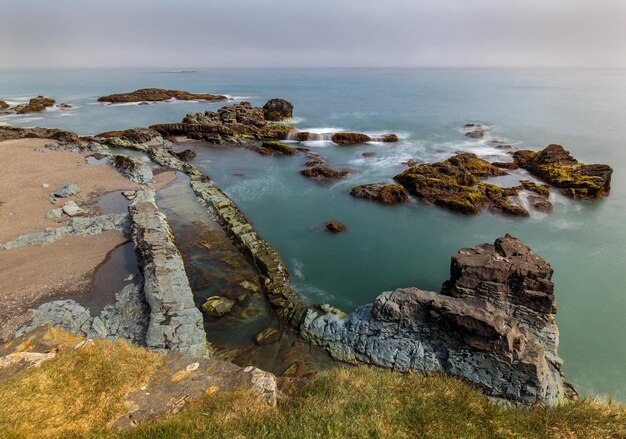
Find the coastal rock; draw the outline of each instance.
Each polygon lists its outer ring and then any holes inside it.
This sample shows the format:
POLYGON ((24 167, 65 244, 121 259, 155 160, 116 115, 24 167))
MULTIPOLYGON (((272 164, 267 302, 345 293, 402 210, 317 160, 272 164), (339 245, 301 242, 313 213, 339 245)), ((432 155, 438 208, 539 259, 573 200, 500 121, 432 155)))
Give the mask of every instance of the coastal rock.
POLYGON ((213 296, 208 298, 202 306, 202 310, 207 314, 214 317, 221 317, 231 312, 232 309, 235 304, 235 301, 224 297, 218 296, 213 296))
POLYGON ((169 153, 183 161, 189 161, 193 160, 196 156, 196 151, 195 151, 191 149, 187 149, 180 152, 169 151, 171 152, 169 153))
POLYGON ((518 240, 507 235, 497 240, 494 245, 483 244, 470 249, 463 249, 452 258, 451 279, 444 284, 441 295, 409 287, 383 293, 372 304, 364 305, 347 316, 314 308, 308 310, 301 326, 303 337, 327 349, 334 358, 352 363, 366 363, 402 371, 416 371, 426 373, 445 373, 460 377, 482 388, 489 395, 523 402, 555 405, 564 398, 566 385, 560 372, 561 361, 557 354, 558 332, 554 320, 556 310, 551 279, 552 269, 543 259, 533 253, 518 240))
POLYGON ((108 159, 107 163, 119 172, 123 176, 134 182, 144 184, 150 182, 153 178, 153 173, 149 164, 130 156, 122 155, 115 155, 108 159))
POLYGON ((63 205, 62 210, 65 214, 71 217, 73 217, 84 213, 84 210, 79 207, 74 201, 69 201, 63 205))
POLYGON ((62 198, 66 198, 77 194, 80 192, 80 188, 75 184, 68 184, 56 190, 52 195, 55 197, 62 198))
POLYGON ((278 98, 274 98, 267 101, 263 108, 263 112, 265 120, 270 121, 279 121, 293 117, 293 104, 286 100, 278 98))
POLYGON ((325 224, 325 228, 330 232, 334 234, 345 232, 348 228, 343 224, 339 222, 335 221, 330 221, 325 224))
POLYGON ((528 197, 528 201, 533 208, 541 212, 546 213, 553 213, 554 207, 552 203, 548 201, 545 197, 536 195, 531 195, 528 197))
POLYGON ((266 141, 261 144, 261 149, 266 151, 271 154, 274 153, 286 155, 295 155, 298 151, 298 150, 284 143, 276 141, 266 141))
POLYGON ((598 199, 607 196, 610 192, 610 183, 613 170, 610 166, 602 164, 593 164, 587 165, 579 162, 561 145, 551 144, 538 153, 527 150, 514 151, 513 155, 517 164, 537 177, 562 190, 566 195, 576 199, 598 199))
POLYGON ((80 145, 81 141, 75 133, 56 129, 40 128, 22 128, 7 126, 0 126, 0 141, 27 138, 49 139, 57 142, 62 145, 80 145))
POLYGON ((274 328, 269 327, 256 334, 255 339, 256 343, 261 346, 271 344, 276 342, 280 340, 282 335, 281 332, 274 328))
POLYGON ((162 143, 163 140, 161 136, 157 131, 147 128, 133 128, 121 131, 112 131, 101 133, 96 135, 96 138, 105 139, 120 138, 136 144, 146 144, 151 142, 162 143))
POLYGON ((319 166, 314 166, 301 170, 300 174, 306 177, 320 179, 337 179, 342 178, 348 175, 350 171, 346 169, 336 170, 329 167, 325 165, 317 165, 319 166))
POLYGON ((35 112, 40 112, 45 110, 46 108, 51 107, 55 104, 55 99, 47 98, 42 96, 38 96, 29 100, 28 104, 18 105, 11 109, 18 114, 25 114, 35 112))
POLYGON ((485 134, 487 128, 482 125, 473 123, 469 123, 464 125, 465 136, 472 138, 483 138, 485 134))
POLYGON ((519 188, 501 188, 495 185, 484 183, 481 179, 486 177, 506 175, 506 172, 479 158, 475 154, 467 153, 460 153, 444 161, 430 164, 420 164, 412 167, 394 177, 407 191, 426 202, 464 214, 478 214, 483 208, 488 208, 494 212, 518 216, 528 216, 528 212, 522 207, 515 204, 508 198, 518 192, 519 188))
POLYGON ((519 168, 519 166, 513 161, 511 162, 493 162, 491 163, 492 165, 502 169, 515 170, 519 168))
POLYGON ((130 215, 133 222, 133 230, 132 235, 144 277, 144 294, 150 309, 150 319, 146 335, 146 346, 161 351, 176 351, 199 357, 206 357, 212 355, 204 331, 202 314, 196 307, 181 255, 174 242, 173 236, 165 217, 155 204, 153 191, 144 189, 137 192, 137 196, 129 208, 130 215))
POLYGON ((401 203, 408 201, 408 196, 402 185, 395 184, 374 183, 370 184, 366 184, 357 186, 351 190, 350 195, 356 198, 370 199, 383 204, 391 205, 401 203))
POLYGON ((229 99, 226 96, 201 93, 200 94, 179 90, 171 90, 155 88, 146 88, 127 93, 114 94, 98 98, 98 102, 117 103, 151 102, 164 101, 172 99, 183 100, 199 100, 215 102, 216 101, 225 101, 229 99))
POLYGON ((360 144, 365 143, 371 141, 371 137, 365 134, 348 132, 343 132, 341 133, 337 133, 333 134, 332 139, 333 142, 340 145, 349 145, 360 144))
POLYGON ((366 157, 367 158, 376 156, 376 153, 374 152, 365 152, 361 154, 362 157, 366 157))

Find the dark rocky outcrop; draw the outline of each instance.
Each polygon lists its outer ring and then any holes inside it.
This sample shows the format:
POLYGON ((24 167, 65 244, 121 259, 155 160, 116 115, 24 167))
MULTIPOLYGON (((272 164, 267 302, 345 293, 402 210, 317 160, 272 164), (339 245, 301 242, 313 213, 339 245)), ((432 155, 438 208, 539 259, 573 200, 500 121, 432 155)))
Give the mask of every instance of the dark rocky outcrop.
POLYGON ((228 100, 227 96, 202 93, 190 93, 186 91, 178 90, 171 90, 155 88, 146 88, 127 93, 114 94, 98 98, 98 102, 115 103, 153 102, 162 101, 166 101, 171 99, 184 100, 220 101, 224 101, 228 100))
POLYGON ((329 221, 324 225, 326 229, 330 232, 334 234, 345 232, 348 228, 343 224, 337 221, 329 221))
POLYGON ((188 113, 181 123, 157 125, 150 127, 165 136, 174 135, 184 135, 191 138, 218 144, 230 143, 247 145, 256 141, 273 140, 283 140, 292 129, 289 125, 266 120, 262 108, 254 107, 248 101, 226 106, 215 112, 209 111, 201 113, 188 113))
POLYGON ((48 139, 56 141, 63 145, 73 144, 72 145, 81 144, 81 141, 75 133, 58 129, 38 128, 22 128, 7 126, 0 126, 0 141, 27 138, 48 139))
POLYGON ((541 151, 537 152, 526 150, 515 151, 513 155, 516 163, 537 177, 560 189, 567 195, 576 199, 598 199, 607 196, 610 192, 610 183, 613 170, 610 166, 602 164, 584 164, 579 162, 561 145, 551 144, 541 151))
POLYGON ((280 331, 271 327, 269 327, 256 334, 255 340, 258 345, 266 345, 274 343, 281 339, 282 335, 280 331))
POLYGON ((504 171, 470 153, 460 153, 444 161, 430 164, 420 164, 412 167, 394 177, 410 193, 426 202, 458 212, 466 214, 475 214, 488 207, 493 212, 516 216, 529 216, 528 212, 524 208, 513 203, 508 197, 517 194, 519 188, 505 189, 492 184, 485 183, 480 179, 492 176, 507 175, 504 171))
POLYGON ((25 114, 44 111, 46 108, 54 106, 55 100, 51 98, 47 98, 43 96, 39 96, 29 100, 27 104, 18 105, 12 108, 11 107, 11 111, 19 114, 25 114))
POLYGON ((326 348, 334 358, 353 363, 366 363, 398 370, 431 373, 446 373, 460 377, 484 389, 487 394, 522 402, 555 405, 565 397, 566 385, 560 372, 561 361, 557 354, 558 332, 554 319, 556 309, 551 278, 552 270, 549 264, 516 239, 507 235, 491 245, 486 244, 459 251, 452 259, 451 278, 444 285, 441 294, 408 288, 382 293, 373 303, 361 307, 347 316, 333 309, 310 308, 305 315, 300 333, 309 340, 326 348))
POLYGON ((279 121, 291 118, 293 117, 293 104, 286 100, 278 98, 274 98, 267 101, 263 108, 263 112, 265 120, 270 121, 279 121))
POLYGON ((300 173, 302 175, 310 178, 323 179, 335 179, 342 178, 348 175, 350 171, 346 169, 336 170, 329 167, 325 165, 317 165, 301 170, 300 173))
POLYGON ((513 161, 509 162, 493 162, 491 163, 492 165, 502 169, 515 170, 519 168, 519 166, 513 161))
POLYGON ((399 140, 396 134, 387 134, 380 136, 376 137, 372 137, 366 134, 350 132, 340 132, 338 133, 334 133, 331 138, 334 143, 345 146, 346 145, 351 145, 360 144, 372 141, 386 142, 391 143, 396 142, 399 140))
POLYGON ((264 141, 259 148, 259 152, 266 155, 269 154, 273 154, 294 155, 298 153, 298 150, 284 143, 276 141, 264 141))
POLYGON ((397 184, 374 183, 370 184, 365 184, 354 187, 349 194, 356 198, 368 199, 376 201, 383 204, 391 205, 401 203, 408 201, 408 196, 402 185, 397 184))
POLYGON ((487 128, 484 126, 480 124, 473 123, 469 123, 464 125, 465 136, 472 138, 483 138, 485 134, 487 128))

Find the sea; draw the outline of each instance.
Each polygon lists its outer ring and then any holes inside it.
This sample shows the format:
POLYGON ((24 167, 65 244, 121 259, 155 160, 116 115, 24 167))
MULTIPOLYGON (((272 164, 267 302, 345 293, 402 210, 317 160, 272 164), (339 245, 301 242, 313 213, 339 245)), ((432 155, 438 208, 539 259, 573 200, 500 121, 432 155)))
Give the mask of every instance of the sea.
MULTIPOLYGON (((327 303, 348 311, 373 300, 380 292, 411 286, 438 292, 449 275, 450 257, 461 248, 495 240, 507 233, 516 236, 552 264, 558 306, 557 321, 561 335, 559 352, 564 360, 563 373, 581 394, 626 401, 626 151, 626 70, 576 69, 230 69, 36 70, 0 70, 0 100, 21 104, 33 96, 44 95, 74 106, 70 109, 53 108, 38 114, 0 116, 0 124, 62 128, 85 135, 162 123, 179 122, 186 113, 218 109, 223 103, 173 101, 146 105, 107 105, 96 102, 99 96, 149 87, 168 88, 229 95, 234 102, 247 101, 260 106, 270 98, 281 97, 294 103, 293 125, 300 130, 326 134, 341 131, 356 131, 372 134, 397 133, 399 143, 372 143, 342 148, 325 139, 302 144, 326 158, 333 168, 350 168, 353 172, 345 179, 322 185, 298 174, 306 160, 302 155, 264 157, 248 149, 195 145, 198 155, 194 163, 231 196, 259 231, 281 254, 289 270, 294 288, 311 303, 327 303), (550 198, 556 209, 552 214, 533 212, 530 218, 509 218, 488 213, 467 217, 413 200, 402 206, 386 206, 350 197, 349 190, 358 183, 391 182, 393 176, 405 169, 407 160, 440 161, 460 151, 471 152, 494 162, 511 160, 508 150, 495 148, 491 140, 498 140, 519 148, 537 150, 553 143, 564 145, 581 162, 610 164, 614 170, 610 197, 597 201, 574 201, 553 190, 550 198), (480 123, 490 128, 483 140, 464 137, 462 126, 467 123, 480 123), (323 224, 332 219, 347 225, 348 232, 336 235, 324 232, 323 224), (363 157, 363 152, 374 152, 374 157, 363 157)), ((506 187, 529 175, 516 170, 509 175, 491 180, 506 187)))

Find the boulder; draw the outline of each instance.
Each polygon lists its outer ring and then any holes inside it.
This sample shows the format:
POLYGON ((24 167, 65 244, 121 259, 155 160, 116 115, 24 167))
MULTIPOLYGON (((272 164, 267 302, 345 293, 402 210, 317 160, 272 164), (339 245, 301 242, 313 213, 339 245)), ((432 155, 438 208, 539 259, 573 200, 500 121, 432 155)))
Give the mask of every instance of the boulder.
POLYGON ((75 184, 68 184, 56 190, 52 195, 55 197, 61 198, 65 198, 76 195, 80 192, 80 188, 75 184))
POLYGON ((528 201, 533 208, 541 212, 546 213, 553 213, 554 207, 551 202, 548 201, 545 197, 537 195, 532 195, 528 197, 528 201))
POLYGON ((184 100, 199 100, 215 102, 228 100, 227 96, 202 93, 200 94, 179 90, 171 90, 155 88, 146 88, 127 93, 114 94, 98 98, 98 102, 115 103, 151 102, 162 101, 166 101, 171 99, 184 100))
POLYGON ((336 170, 329 167, 325 165, 319 165, 307 168, 300 171, 300 174, 307 177, 321 179, 335 179, 342 178, 348 175, 350 171, 346 169, 336 170))
POLYGON ((270 151, 270 153, 274 153, 286 155, 292 155, 297 154, 298 150, 284 143, 276 141, 266 141, 262 143, 261 148, 270 151))
POLYGON ((293 104, 286 100, 278 98, 274 98, 267 101, 263 108, 263 113, 265 120, 270 121, 279 121, 291 118, 293 117, 293 104))
POLYGON ((343 224, 339 222, 335 221, 330 221, 325 224, 325 228, 330 232, 334 234, 345 232, 348 228, 343 224))
POLYGON ((576 199, 598 199, 609 195, 611 187, 610 186, 613 170, 610 166, 602 164, 593 164, 589 165, 578 162, 562 145, 551 144, 539 152, 524 150, 513 152, 514 159, 518 165, 551 185, 561 189, 566 195, 576 199))
POLYGON ((62 210, 65 214, 71 217, 73 217, 84 213, 84 210, 79 207, 74 201, 69 201, 63 205, 62 210))
POLYGON ((4 101, 0 100, 0 111, 1 111, 5 110, 9 108, 9 104, 4 101))
POLYGON ((46 108, 51 107, 55 104, 55 99, 47 98, 42 96, 38 96, 29 100, 28 104, 19 105, 15 106, 12 110, 19 114, 25 114, 35 112, 40 112, 45 110, 46 108))
POLYGON ((269 327, 256 334, 255 339, 256 343, 261 346, 276 343, 281 339, 282 335, 280 331, 271 327, 269 327))
POLYGON ((172 155, 186 162, 192 160, 196 157, 197 153, 193 150, 191 149, 187 149, 180 152, 170 151, 169 151, 172 155))
POLYGON ((401 203, 408 201, 408 196, 402 185, 397 184, 374 183, 370 184, 365 184, 354 187, 349 194, 356 198, 360 198, 373 200, 383 204, 391 205, 401 203))
POLYGON ((513 161, 511 162, 493 162, 491 163, 492 165, 502 169, 515 170, 519 168, 519 166, 513 161))
POLYGON ((202 306, 202 310, 207 314, 213 317, 221 317, 231 312, 233 307, 236 302, 230 299, 224 297, 218 296, 213 296, 208 298, 202 306))
POLYGON ((96 135, 96 137, 101 139, 120 138, 136 144, 145 144, 153 141, 162 142, 162 137, 157 131, 147 128, 133 128, 128 130, 106 132, 96 135))
POLYGON ((370 141, 373 139, 368 135, 360 133, 346 132, 340 132, 332 135, 332 141, 337 144, 342 145, 352 145, 365 143, 370 141))
POLYGON ((542 184, 527 180, 523 180, 519 182, 524 189, 533 192, 545 198, 549 197, 550 193, 550 185, 546 184, 542 184))
POLYGON ((365 363, 396 370, 452 374, 478 386, 489 395, 530 404, 537 403, 556 405, 565 398, 567 386, 560 371, 562 362, 557 353, 558 333, 554 318, 556 310, 550 265, 515 238, 507 235, 490 244, 482 244, 470 249, 461 249, 452 259, 450 279, 444 283, 441 294, 408 287, 383 293, 371 304, 365 305, 346 316, 338 312, 314 307, 309 308, 302 322, 300 330, 303 337, 325 348, 334 358, 356 364, 365 363))

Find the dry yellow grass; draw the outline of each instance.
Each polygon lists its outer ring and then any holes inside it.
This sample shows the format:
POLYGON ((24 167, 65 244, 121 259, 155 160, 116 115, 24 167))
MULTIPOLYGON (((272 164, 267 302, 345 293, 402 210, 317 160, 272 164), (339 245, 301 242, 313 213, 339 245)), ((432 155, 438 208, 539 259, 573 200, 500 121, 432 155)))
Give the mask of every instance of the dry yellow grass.
POLYGON ((49 437, 68 432, 83 433, 96 426, 106 426, 125 411, 124 398, 130 392, 146 384, 161 362, 161 356, 146 350, 132 347, 122 341, 111 342, 99 340, 83 348, 62 354, 0 386, 0 437, 49 437))

